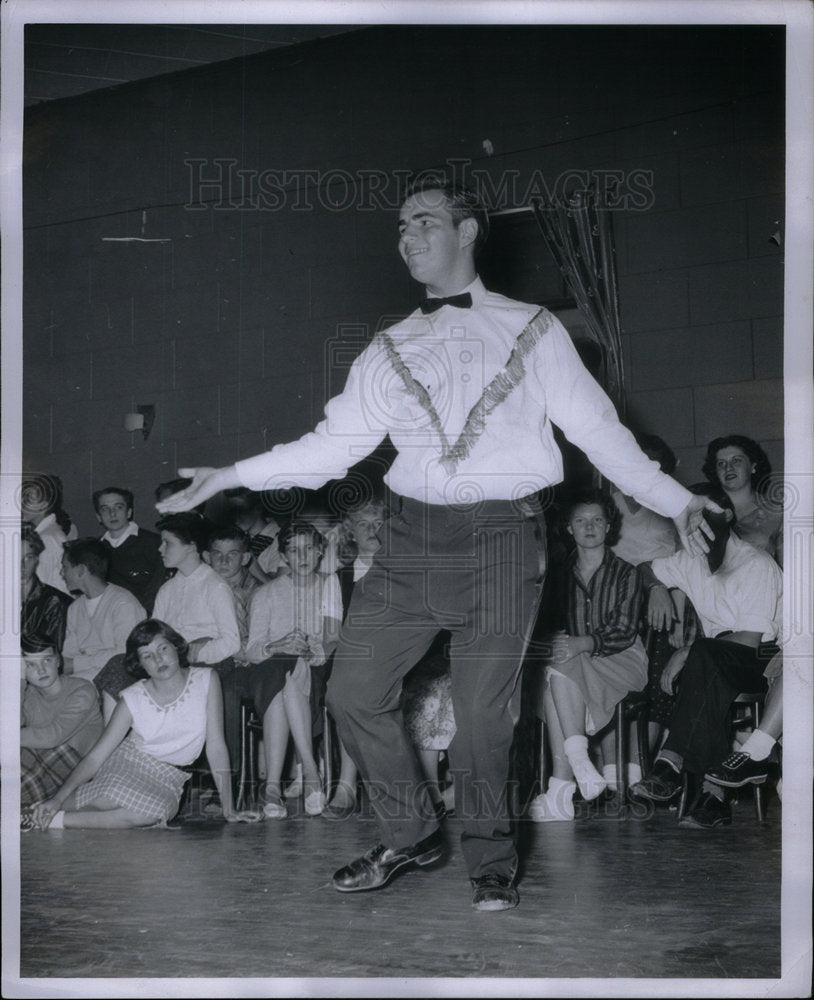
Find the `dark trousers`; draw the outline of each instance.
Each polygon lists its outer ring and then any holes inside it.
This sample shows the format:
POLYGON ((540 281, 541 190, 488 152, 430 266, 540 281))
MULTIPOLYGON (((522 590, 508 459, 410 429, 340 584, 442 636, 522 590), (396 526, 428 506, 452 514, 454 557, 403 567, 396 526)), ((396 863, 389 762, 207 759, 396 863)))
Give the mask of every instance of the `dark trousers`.
POLYGON ((763 673, 765 666, 757 651, 741 644, 721 639, 700 638, 694 642, 679 678, 679 687, 675 707, 670 718, 668 735, 663 748, 682 755, 685 769, 693 774, 702 774, 725 758, 730 751, 728 722, 730 709, 735 696, 742 692, 756 693, 766 691, 767 683, 763 673))
POLYGON ((447 753, 456 781, 456 812, 463 821, 462 849, 471 878, 491 871, 513 876, 517 861, 507 795, 511 743, 519 714, 521 661, 538 600, 539 551, 533 522, 510 501, 484 501, 467 509, 428 505, 402 498, 401 512, 387 522, 382 547, 367 575, 356 584, 335 657, 327 693, 327 706, 336 720, 341 739, 360 770, 381 827, 383 843, 393 847, 408 846, 431 834, 437 826, 416 755, 405 728, 400 702, 403 678, 425 653, 441 628, 449 631, 452 699, 457 731, 447 753))
POLYGON ((241 735, 240 730, 240 708, 242 700, 251 700, 261 720, 274 697, 284 688, 286 675, 294 669, 298 658, 294 655, 278 654, 263 662, 246 666, 236 664, 231 658, 212 665, 222 680, 225 736, 233 772, 237 770, 241 735))

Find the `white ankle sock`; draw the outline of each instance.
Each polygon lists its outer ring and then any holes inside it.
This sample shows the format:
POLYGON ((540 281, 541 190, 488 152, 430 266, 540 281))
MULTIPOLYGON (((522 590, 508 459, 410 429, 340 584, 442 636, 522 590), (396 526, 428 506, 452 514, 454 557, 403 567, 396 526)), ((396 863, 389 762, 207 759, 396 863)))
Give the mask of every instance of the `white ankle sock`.
POLYGON ((575 783, 552 777, 547 791, 532 801, 529 812, 531 819, 536 822, 565 821, 573 821, 574 817, 573 797, 576 790, 575 783))
POLYGON ((576 783, 553 777, 550 779, 546 796, 550 805, 558 814, 574 818, 573 797, 576 791, 576 783))
POLYGON ((763 760, 767 758, 773 749, 775 742, 773 738, 759 729, 755 729, 740 748, 741 752, 746 753, 754 760, 763 760))
POLYGON ((564 743, 564 749, 577 783, 584 798, 589 801, 601 794, 607 784, 604 778, 595 768, 588 757, 588 741, 586 736, 575 735, 566 739, 564 743))
POLYGON ((60 810, 55 813, 49 825, 48 829, 64 829, 64 824, 65 810, 60 810))
MULTIPOLYGON (((617 778, 617 770, 615 764, 603 765, 602 773, 609 788, 619 791, 619 784, 617 778)), ((642 773, 640 765, 636 763, 628 763, 626 767, 627 781, 628 787, 642 780, 642 773)))
POLYGON ((603 765, 602 774, 609 788, 616 790, 618 790, 616 765, 614 764, 603 765))

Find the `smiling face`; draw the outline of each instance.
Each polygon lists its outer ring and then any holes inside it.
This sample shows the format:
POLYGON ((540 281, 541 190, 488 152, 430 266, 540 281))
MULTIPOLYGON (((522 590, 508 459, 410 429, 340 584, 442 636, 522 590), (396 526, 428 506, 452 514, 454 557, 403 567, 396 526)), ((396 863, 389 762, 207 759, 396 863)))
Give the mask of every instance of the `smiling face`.
POLYGON ((719 450, 716 455, 715 469, 721 486, 728 492, 734 492, 751 487, 752 476, 755 471, 755 465, 743 450, 735 446, 728 446, 719 450))
POLYGON ((181 669, 177 650, 169 640, 159 635, 148 644, 137 648, 139 663, 146 673, 153 679, 168 680, 181 669))
POLYGON ((114 492, 101 494, 98 501, 97 517, 100 523, 113 538, 119 537, 127 528, 132 517, 132 510, 121 495, 114 492))
POLYGON ((59 675, 60 659, 59 654, 52 648, 35 653, 28 653, 24 654, 25 674, 27 682, 34 687, 44 690, 55 689, 59 687, 60 673, 59 675))
POLYGON ((593 549, 604 546, 610 526, 602 506, 598 504, 580 504, 575 507, 570 516, 567 527, 568 532, 573 536, 577 547, 584 549, 593 549))
POLYGON ((398 249, 413 278, 425 286, 430 295, 441 296, 457 293, 474 279, 473 249, 478 229, 475 219, 463 219, 456 228, 445 194, 437 189, 418 192, 407 198, 400 212, 398 249))

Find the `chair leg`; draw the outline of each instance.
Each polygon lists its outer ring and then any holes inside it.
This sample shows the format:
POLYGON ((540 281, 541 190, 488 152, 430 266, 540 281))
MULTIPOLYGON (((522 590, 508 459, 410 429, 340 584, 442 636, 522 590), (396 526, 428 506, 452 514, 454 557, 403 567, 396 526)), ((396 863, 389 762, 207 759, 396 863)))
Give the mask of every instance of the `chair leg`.
POLYGON ((620 795, 620 801, 625 804, 627 792, 627 731, 625 707, 623 698, 617 704, 615 708, 615 758, 617 789, 620 795))
POLYGON ((649 726, 648 716, 646 710, 640 710, 636 718, 637 730, 637 745, 640 769, 643 775, 648 774, 650 767, 649 726))
POLYGON ((333 737, 331 725, 331 719, 329 714, 327 708, 323 708, 323 752, 324 764, 323 783, 325 796, 329 799, 331 794, 333 779, 333 737))
POLYGON ((540 792, 544 794, 546 790, 547 766, 547 750, 545 721, 543 717, 538 718, 539 727, 538 759, 540 792))
POLYGON ((764 803, 764 785, 753 785, 754 799, 757 822, 763 822, 765 816, 764 803))
POLYGON ((258 739, 253 729, 249 726, 248 731, 247 762, 248 780, 248 795, 247 806, 252 807, 256 804, 258 795, 258 786, 259 782, 258 773, 258 739))
MULTIPOLYGON (((764 809, 764 790, 763 785, 753 785, 753 791, 756 815, 758 822, 763 822, 765 814, 764 809)), ((754 724, 754 729, 758 729, 761 721, 760 712, 761 705, 759 701, 752 702, 752 709, 754 724)))
POLYGON ((247 743, 248 735, 246 727, 246 715, 245 706, 241 705, 240 712, 240 755, 238 775, 238 783, 237 792, 235 800, 235 810, 240 811, 246 808, 247 757, 247 743))
POLYGON ((682 771, 682 784, 678 807, 678 820, 682 819, 686 812, 689 803, 688 803, 690 788, 689 775, 687 771, 682 771))

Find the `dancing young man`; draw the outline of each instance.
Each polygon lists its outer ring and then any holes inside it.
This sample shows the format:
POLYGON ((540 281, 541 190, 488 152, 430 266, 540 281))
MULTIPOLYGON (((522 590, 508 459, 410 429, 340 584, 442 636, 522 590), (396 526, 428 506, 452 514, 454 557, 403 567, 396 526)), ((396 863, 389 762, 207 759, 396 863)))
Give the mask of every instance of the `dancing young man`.
POLYGON ((693 496, 645 456, 619 422, 611 402, 585 369, 564 327, 545 309, 488 292, 476 274, 475 254, 488 233, 488 218, 473 192, 435 179, 413 185, 400 210, 398 249, 413 278, 424 287, 426 298, 415 312, 374 339, 352 364, 344 390, 327 403, 325 417, 312 434, 226 468, 179 469, 193 484, 158 505, 161 511, 187 510, 221 490, 241 485, 257 490, 296 485, 316 486, 341 476, 388 435, 399 452, 386 478, 395 511, 370 571, 355 590, 335 658, 327 699, 344 744, 359 767, 378 817, 383 841, 334 875, 333 886, 343 893, 380 888, 405 865, 429 865, 444 854, 444 841, 399 705, 402 681, 441 629, 449 629, 453 703, 457 730, 448 755, 456 777, 456 811, 463 823, 462 846, 478 910, 503 910, 517 905, 516 855, 507 794, 511 745, 518 714, 520 665, 539 594, 538 526, 529 514, 528 498, 562 479, 562 461, 551 431, 553 420, 624 493, 675 521, 681 534, 700 551, 706 548, 699 530, 705 499, 693 496))

